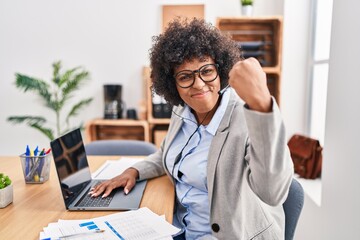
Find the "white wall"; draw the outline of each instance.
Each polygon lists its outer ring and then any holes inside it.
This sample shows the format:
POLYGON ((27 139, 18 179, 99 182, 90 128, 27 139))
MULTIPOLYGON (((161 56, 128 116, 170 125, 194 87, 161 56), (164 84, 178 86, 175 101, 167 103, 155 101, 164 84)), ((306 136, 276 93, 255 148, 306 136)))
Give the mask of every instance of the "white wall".
MULTIPOLYGON (((127 2, 112 0, 101 1, 91 0, 55 0, 50 2, 45 0, 0 0, 0 155, 18 155, 23 151, 26 144, 45 146, 49 143, 41 134, 24 126, 12 126, 4 120, 10 115, 32 113, 53 117, 45 108, 39 107, 39 100, 32 95, 21 93, 14 85, 14 72, 20 72, 46 79, 51 77, 51 62, 62 59, 65 67, 81 65, 91 72, 92 80, 79 91, 78 99, 89 95, 95 97, 94 103, 75 120, 86 121, 96 117, 102 117, 103 109, 102 85, 106 83, 121 83, 124 88, 123 95, 128 107, 137 108, 142 95, 141 67, 148 64, 148 50, 151 45, 151 36, 159 34, 161 27, 161 4, 206 4, 206 20, 215 23, 216 16, 240 16, 239 0, 218 1, 214 0, 193 1, 140 0, 127 2)), ((360 226, 357 217, 360 213, 360 192, 359 188, 360 176, 357 171, 360 167, 357 148, 360 118, 359 111, 360 101, 357 97, 360 87, 357 74, 359 67, 360 46, 360 16, 357 12, 360 7, 360 2, 349 0, 334 0, 334 16, 332 37, 326 130, 322 184, 322 203, 321 208, 306 196, 305 205, 298 226, 295 239, 301 240, 306 239, 360 239, 356 226, 360 226)), ((309 11, 311 0, 255 0, 254 15, 284 15, 283 54, 283 68, 281 94, 281 109, 289 136, 296 132, 306 132, 307 108, 307 67, 309 36, 309 11)))
MULTIPOLYGON (((21 115, 25 114, 42 115, 54 122, 55 117, 52 112, 42 106, 39 100, 34 94, 21 92, 14 85, 15 80, 14 73, 18 72, 50 81, 52 71, 51 64, 57 60, 62 60, 65 69, 81 65, 91 73, 91 80, 78 91, 74 99, 80 99, 91 96, 95 97, 93 103, 72 122, 73 125, 103 116, 103 84, 116 83, 123 85, 123 96, 128 108, 138 108, 143 94, 143 88, 141 74, 142 67, 148 64, 148 50, 151 46, 151 37, 160 33, 161 29, 161 4, 205 4, 206 19, 214 24, 217 16, 241 16, 239 0, 218 1, 214 0, 176 0, 172 1, 158 0, 144 0, 128 1, 108 0, 104 1, 94 0, 55 0, 51 1, 43 0, 0 0, 0 7, 0 120, 0 155, 17 155, 23 153, 27 143, 33 148, 37 145, 41 147, 49 146, 48 139, 38 132, 23 125, 12 126, 6 119, 9 115, 21 115)), ((274 0, 272 5, 266 0, 256 0, 254 14, 259 15, 281 15, 283 10, 283 0, 274 0)))
POLYGON ((307 115, 308 78, 307 72, 308 70, 309 40, 310 14, 310 0, 286 0, 284 4, 284 23, 283 46, 283 55, 281 91, 281 109, 289 138, 294 133, 306 133, 307 115))
POLYGON ((321 207, 314 204, 310 199, 306 198, 305 206, 297 231, 296 239, 317 239, 321 240, 354 239, 360 239, 360 234, 358 230, 360 223, 358 218, 360 213, 360 176, 359 171, 360 167, 359 154, 360 112, 359 108, 360 104, 359 93, 360 85, 358 72, 360 67, 359 57, 360 53, 360 16, 358 12, 360 1, 344 0, 334 0, 331 45, 329 69, 329 75, 327 108, 325 137, 326 147, 324 151, 324 158, 322 180, 322 202, 321 207))
MULTIPOLYGON (((20 72, 46 79, 51 77, 51 63, 56 60, 62 60, 66 68, 81 65, 91 72, 92 80, 80 90, 78 98, 90 95, 96 97, 93 103, 76 121, 86 121, 95 117, 102 117, 103 107, 102 85, 106 83, 123 83, 124 90, 123 94, 128 107, 137 107, 142 95, 141 67, 148 64, 148 50, 151 45, 151 36, 158 34, 161 28, 161 4, 190 3, 206 3, 206 19, 214 23, 217 16, 240 16, 239 0, 218 1, 214 0, 193 1, 139 0, 135 1, 57 0, 50 1, 42 0, 0 0, 0 155, 17 155, 23 152, 26 144, 48 145, 48 140, 35 131, 23 126, 12 126, 4 120, 10 115, 31 113, 51 116, 47 110, 39 106, 38 99, 32 95, 20 93, 14 86, 14 72, 20 72)), ((326 130, 322 187, 322 207, 317 205, 307 196, 296 234, 296 239, 360 239, 357 229, 359 225, 360 203, 359 183, 360 181, 358 156, 359 112, 360 101, 357 97, 360 87, 357 74, 360 52, 360 17, 358 13, 360 2, 348 0, 334 0, 334 16, 330 66, 330 74, 326 130)), ((310 0, 256 0, 254 14, 259 15, 282 15, 284 10, 283 67, 281 101, 281 108, 289 136, 295 132, 302 132, 306 131, 307 91, 306 72, 307 68, 309 13, 310 0)))

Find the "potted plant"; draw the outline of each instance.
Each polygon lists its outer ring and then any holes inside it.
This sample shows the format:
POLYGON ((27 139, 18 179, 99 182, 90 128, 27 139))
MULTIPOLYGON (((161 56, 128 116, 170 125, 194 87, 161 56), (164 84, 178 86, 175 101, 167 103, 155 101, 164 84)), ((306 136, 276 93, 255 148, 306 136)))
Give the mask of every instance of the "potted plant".
POLYGON ((2 173, 0 173, 0 208, 3 208, 10 204, 13 200, 13 186, 9 177, 2 173))
POLYGON ((241 0, 242 10, 242 15, 247 16, 252 16, 253 8, 253 0, 241 0))
MULTIPOLYGON (((16 87, 24 91, 24 92, 31 91, 37 94, 43 102, 45 106, 54 112, 55 121, 49 121, 43 116, 33 116, 29 115, 15 116, 11 116, 7 118, 8 121, 16 124, 25 123, 30 127, 39 131, 45 135, 51 140, 73 129, 70 126, 70 119, 78 114, 80 110, 89 104, 93 100, 90 97, 79 101, 70 106, 69 103, 74 95, 74 93, 89 77, 89 73, 80 67, 77 67, 61 72, 61 61, 53 63, 53 76, 50 82, 42 80, 38 78, 28 76, 20 73, 16 73, 16 82, 15 80, 16 87), (49 122, 55 122, 55 128, 44 126, 49 122), (67 111, 65 115, 63 111, 67 111)), ((75 127, 82 127, 82 124, 79 124, 75 127)))

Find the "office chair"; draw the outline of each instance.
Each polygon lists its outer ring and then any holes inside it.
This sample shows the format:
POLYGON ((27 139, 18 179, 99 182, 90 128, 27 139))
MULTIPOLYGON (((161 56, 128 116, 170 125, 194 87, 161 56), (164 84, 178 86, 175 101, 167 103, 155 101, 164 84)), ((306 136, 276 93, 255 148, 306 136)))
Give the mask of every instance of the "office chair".
POLYGON ((303 188, 299 182, 295 179, 293 179, 291 184, 290 186, 289 193, 287 198, 283 204, 283 208, 285 213, 285 240, 292 240, 294 236, 295 231, 304 203, 304 192, 303 188))
POLYGON ((85 145, 85 150, 87 155, 112 155, 133 156, 143 156, 151 154, 157 151, 157 147, 153 143, 137 140, 96 140, 98 141, 93 141, 85 145))

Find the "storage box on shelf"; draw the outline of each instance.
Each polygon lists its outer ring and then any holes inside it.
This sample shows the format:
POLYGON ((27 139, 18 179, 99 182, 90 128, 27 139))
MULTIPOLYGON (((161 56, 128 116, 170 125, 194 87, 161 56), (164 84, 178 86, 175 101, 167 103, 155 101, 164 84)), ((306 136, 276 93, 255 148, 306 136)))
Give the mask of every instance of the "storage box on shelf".
POLYGON ((232 39, 238 42, 239 46, 242 51, 243 58, 253 57, 258 59, 263 68, 263 69, 267 76, 268 85, 270 92, 275 98, 280 106, 281 67, 282 55, 282 16, 274 16, 272 17, 238 17, 234 18, 224 17, 217 18, 217 27, 223 32, 230 35, 232 39))

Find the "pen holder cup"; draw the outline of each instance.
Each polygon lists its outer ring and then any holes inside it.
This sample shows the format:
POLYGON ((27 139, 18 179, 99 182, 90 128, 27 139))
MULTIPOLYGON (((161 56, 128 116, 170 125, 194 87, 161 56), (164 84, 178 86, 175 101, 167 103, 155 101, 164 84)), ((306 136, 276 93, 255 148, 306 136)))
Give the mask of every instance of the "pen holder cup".
POLYGON ((50 169, 50 155, 52 154, 48 154, 43 156, 37 156, 33 157, 27 156, 23 153, 20 157, 22 167, 25 181, 25 183, 43 183, 49 179, 50 169))

